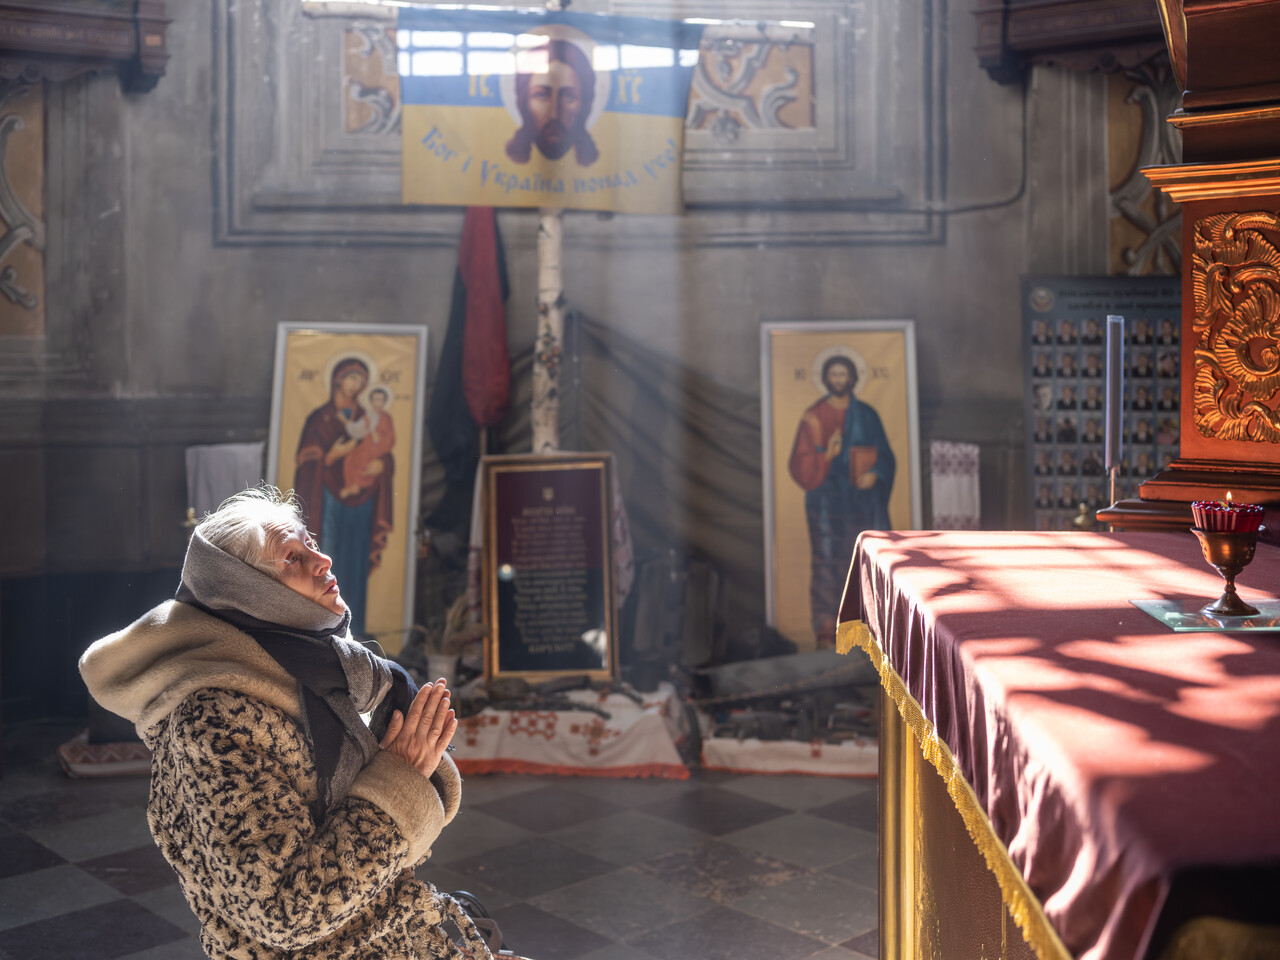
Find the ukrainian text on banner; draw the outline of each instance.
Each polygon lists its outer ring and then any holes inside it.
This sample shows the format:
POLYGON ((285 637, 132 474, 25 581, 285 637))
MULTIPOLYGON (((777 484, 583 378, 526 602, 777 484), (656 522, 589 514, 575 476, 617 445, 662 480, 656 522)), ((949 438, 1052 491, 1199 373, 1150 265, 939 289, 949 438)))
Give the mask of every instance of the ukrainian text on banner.
POLYGON ((543 11, 491 11, 405 8, 399 14, 397 40, 402 92, 402 199, 407 203, 443 205, 557 207, 675 215, 681 211, 681 154, 690 83, 697 60, 701 26, 677 21, 543 11))

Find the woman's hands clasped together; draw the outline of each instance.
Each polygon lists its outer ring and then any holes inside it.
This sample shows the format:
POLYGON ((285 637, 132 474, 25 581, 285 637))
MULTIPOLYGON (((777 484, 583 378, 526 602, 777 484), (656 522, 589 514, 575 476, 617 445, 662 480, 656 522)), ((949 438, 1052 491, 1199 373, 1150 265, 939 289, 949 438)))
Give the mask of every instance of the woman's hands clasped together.
POLYGON ((450 706, 450 694, 443 678, 419 690, 409 708, 407 717, 397 710, 389 720, 386 732, 380 743, 381 748, 397 755, 428 777, 433 774, 457 728, 457 720, 450 706))

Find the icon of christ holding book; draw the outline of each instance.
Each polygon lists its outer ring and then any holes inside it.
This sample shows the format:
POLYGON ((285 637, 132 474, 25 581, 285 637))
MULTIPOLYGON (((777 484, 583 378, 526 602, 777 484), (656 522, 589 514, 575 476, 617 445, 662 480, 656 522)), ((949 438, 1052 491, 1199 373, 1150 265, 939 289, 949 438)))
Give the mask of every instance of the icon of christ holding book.
POLYGON ((890 529, 889 500, 895 476, 895 459, 877 411, 854 396, 859 373, 852 357, 836 352, 822 363, 820 380, 828 393, 805 410, 797 430, 789 462, 790 475, 804 490, 811 554, 810 600, 812 624, 819 649, 835 646, 837 612, 856 537, 864 529, 890 529))

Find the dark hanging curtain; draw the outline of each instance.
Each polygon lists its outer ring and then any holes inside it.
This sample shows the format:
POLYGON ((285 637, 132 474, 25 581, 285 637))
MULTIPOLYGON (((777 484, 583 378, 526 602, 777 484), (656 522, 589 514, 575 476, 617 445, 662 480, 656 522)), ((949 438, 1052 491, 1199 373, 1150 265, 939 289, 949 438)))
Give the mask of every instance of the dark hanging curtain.
POLYGON ((582 449, 614 452, 639 559, 660 555, 670 547, 711 564, 723 575, 728 594, 728 633, 760 625, 764 618, 764 583, 760 415, 759 398, 721 384, 651 350, 632 339, 579 315, 574 323, 577 384, 567 384, 568 405, 576 416, 564 425, 580 432, 582 449))
MULTIPOLYGON (((577 312, 567 318, 562 370, 561 444, 565 450, 611 451, 615 456, 639 563, 672 549, 714 565, 724 578, 729 600, 728 632, 735 633, 764 623, 764 577, 759 397, 723 385, 577 312)), ((512 359, 512 410, 495 431, 502 449, 514 452, 530 450, 531 349, 512 359)), ((423 471, 423 504, 434 504, 444 495, 444 472, 430 450, 423 471)))

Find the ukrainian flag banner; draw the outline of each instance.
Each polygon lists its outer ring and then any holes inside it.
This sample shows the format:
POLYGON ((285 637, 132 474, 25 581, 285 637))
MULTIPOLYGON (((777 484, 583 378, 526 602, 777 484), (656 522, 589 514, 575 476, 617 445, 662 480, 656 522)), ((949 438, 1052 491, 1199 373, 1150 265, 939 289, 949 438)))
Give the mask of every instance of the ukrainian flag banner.
POLYGON ((397 39, 402 95, 402 198, 405 203, 459 206, 554 207, 677 215, 682 210, 681 173, 684 122, 702 27, 677 21, 558 12, 404 8, 399 13, 397 39))

